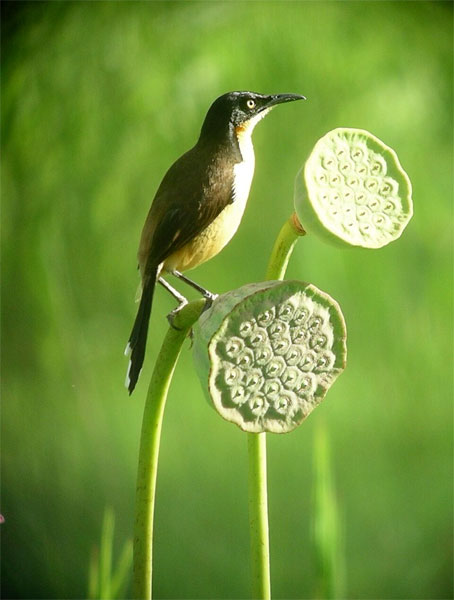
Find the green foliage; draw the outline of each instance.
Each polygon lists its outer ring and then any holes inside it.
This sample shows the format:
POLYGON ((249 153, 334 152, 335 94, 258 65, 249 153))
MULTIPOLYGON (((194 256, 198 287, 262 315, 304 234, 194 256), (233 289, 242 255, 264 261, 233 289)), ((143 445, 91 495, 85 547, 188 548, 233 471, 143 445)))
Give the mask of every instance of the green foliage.
POLYGON ((105 509, 99 548, 95 546, 92 551, 89 569, 88 594, 89 600, 112 600, 116 598, 124 598, 127 584, 129 580, 132 566, 132 540, 128 540, 124 545, 118 562, 113 569, 114 530, 115 526, 115 516, 113 508, 109 507, 105 509))
MULTIPOLYGON (((439 2, 256 2, 59 2, 11 3, 2 24, 2 335, 3 515, 2 594, 12 598, 83 598, 88 560, 105 504, 115 507, 117 540, 131 536, 139 431, 147 382, 174 304, 161 289, 156 292, 146 364, 134 398, 129 399, 123 387, 126 364, 123 351, 135 313, 134 296, 138 281, 135 256, 141 227, 156 187, 171 162, 194 143, 209 102, 229 89, 302 93, 309 99, 274 112, 255 130, 256 172, 246 213, 237 235, 221 255, 192 273, 207 288, 219 294, 254 280, 263 272, 278 228, 291 212, 294 177, 319 137, 338 126, 368 129, 395 148, 412 181, 415 215, 399 242, 373 252, 336 250, 310 235, 299 241, 286 277, 309 281, 338 300, 349 326, 349 368, 303 428, 268 442, 273 593, 276 598, 312 597, 315 584, 308 536, 311 506, 302 490, 309 490, 312 429, 322 417, 329 427, 337 487, 345 518, 348 595, 359 598, 439 598, 451 596, 452 346, 451 246, 452 142, 452 4, 439 2)), ((249 552, 244 436, 222 422, 203 401, 189 351, 184 348, 167 407, 158 492, 155 530, 156 598, 245 598, 250 582, 242 559, 249 552)))
POLYGON ((315 432, 314 445, 314 463, 313 467, 314 481, 314 492, 313 515, 312 520, 316 578, 315 597, 324 599, 339 598, 345 598, 345 589, 344 540, 342 527, 333 479, 332 468, 332 460, 328 434, 324 422, 319 422, 315 432))

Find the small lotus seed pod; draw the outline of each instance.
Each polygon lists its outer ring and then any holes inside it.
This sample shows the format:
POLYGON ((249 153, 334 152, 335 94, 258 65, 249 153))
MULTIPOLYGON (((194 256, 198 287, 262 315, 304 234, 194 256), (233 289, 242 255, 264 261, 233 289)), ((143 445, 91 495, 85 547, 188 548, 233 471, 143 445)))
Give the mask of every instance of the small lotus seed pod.
POLYGON ((194 360, 202 385, 210 402, 223 418, 236 424, 245 431, 285 433, 297 427, 323 398, 331 385, 346 366, 346 327, 339 306, 332 298, 312 285, 298 281, 267 281, 248 285, 217 298, 209 309, 204 312, 194 327, 194 360))
POLYGON ((386 245, 400 236, 412 216, 411 184, 394 151, 369 132, 357 129, 341 128, 329 132, 317 142, 308 160, 296 176, 294 200, 297 216, 306 230, 322 236, 328 240, 342 245, 378 248, 386 245))

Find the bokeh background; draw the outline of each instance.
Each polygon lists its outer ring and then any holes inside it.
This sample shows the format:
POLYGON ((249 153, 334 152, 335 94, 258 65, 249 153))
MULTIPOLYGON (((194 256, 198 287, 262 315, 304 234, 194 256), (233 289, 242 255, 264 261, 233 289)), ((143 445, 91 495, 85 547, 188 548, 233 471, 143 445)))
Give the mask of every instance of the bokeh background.
MULTIPOLYGON (((315 598, 316 590, 311 532, 313 508, 313 445, 315 428, 323 420, 330 434, 334 475, 344 534, 347 598, 452 598, 452 229, 452 2, 265 2, 2 2, 2 175, 3 515, 3 598, 86 598, 89 556, 99 539, 105 507, 110 505, 116 514, 115 554, 132 535, 135 476, 142 411, 148 381, 173 302, 160 288, 156 294, 146 364, 136 392, 130 399, 123 387, 126 364, 123 351, 136 310, 134 298, 138 280, 135 254, 141 227, 157 185, 170 163, 195 142, 207 107, 216 96, 233 89, 303 93, 309 100, 277 108, 255 131, 256 173, 245 217, 236 237, 222 254, 192 274, 212 291, 223 292, 262 278, 275 235, 292 210, 293 179, 318 138, 336 126, 364 127, 395 148, 413 183, 415 215, 400 240, 379 251, 340 250, 308 235, 297 244, 287 276, 310 281, 336 298, 343 308, 349 331, 349 365, 322 405, 297 431, 283 436, 269 436, 269 487, 273 591, 274 598, 315 598)), ((245 598, 249 593, 246 438, 239 429, 221 420, 203 399, 187 343, 172 386, 165 417, 157 497, 154 586, 156 598, 245 598)))

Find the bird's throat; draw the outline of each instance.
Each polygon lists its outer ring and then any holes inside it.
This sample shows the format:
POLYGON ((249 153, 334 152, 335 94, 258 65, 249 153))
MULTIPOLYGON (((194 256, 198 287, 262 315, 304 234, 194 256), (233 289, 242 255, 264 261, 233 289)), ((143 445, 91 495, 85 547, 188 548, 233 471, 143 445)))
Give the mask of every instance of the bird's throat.
POLYGON ((271 109, 265 109, 249 120, 235 127, 235 134, 243 161, 247 162, 252 159, 254 161, 254 155, 252 141, 252 132, 259 121, 264 118, 271 109))

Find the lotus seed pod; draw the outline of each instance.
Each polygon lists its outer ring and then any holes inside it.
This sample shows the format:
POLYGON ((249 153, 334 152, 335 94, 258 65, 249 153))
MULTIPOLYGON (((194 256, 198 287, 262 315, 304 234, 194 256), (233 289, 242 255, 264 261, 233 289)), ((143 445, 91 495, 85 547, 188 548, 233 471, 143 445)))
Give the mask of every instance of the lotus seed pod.
POLYGON ((221 416, 248 432, 266 432, 283 433, 291 431, 303 421, 324 397, 328 389, 346 366, 346 330, 343 316, 337 303, 328 295, 312 285, 298 281, 267 281, 247 285, 217 298, 211 307, 203 313, 194 328, 194 340, 193 349, 195 365, 205 392, 210 402, 221 416))
POLYGON ((295 210, 304 228, 329 240, 343 245, 376 248, 384 246, 399 237, 412 216, 411 184, 394 151, 369 132, 357 129, 340 128, 329 132, 317 142, 308 160, 296 177, 294 198, 295 210))

